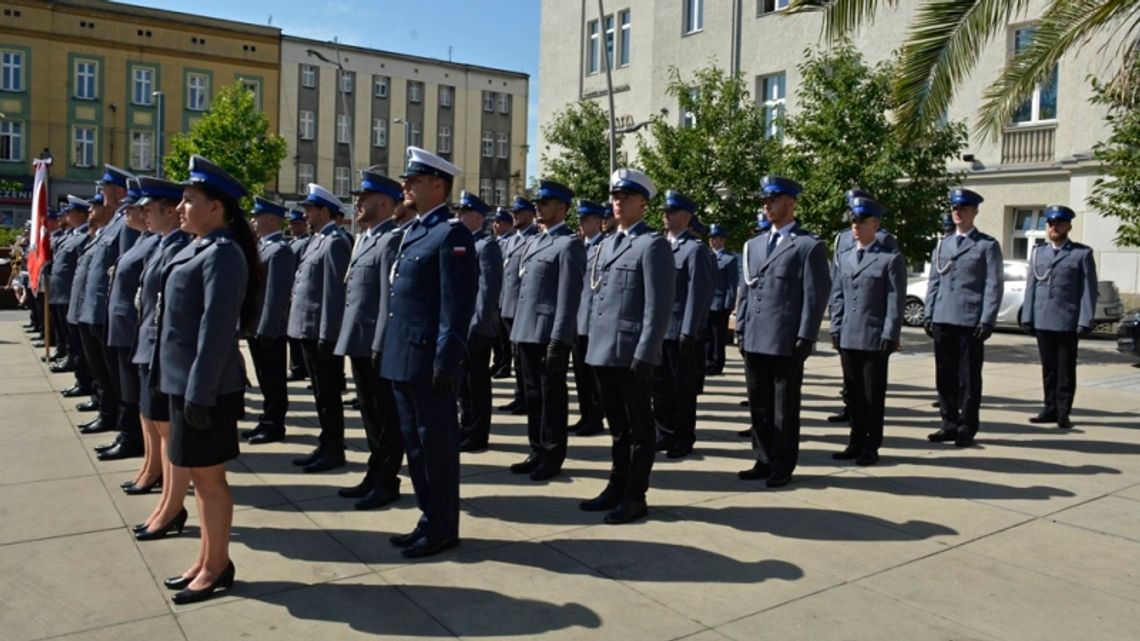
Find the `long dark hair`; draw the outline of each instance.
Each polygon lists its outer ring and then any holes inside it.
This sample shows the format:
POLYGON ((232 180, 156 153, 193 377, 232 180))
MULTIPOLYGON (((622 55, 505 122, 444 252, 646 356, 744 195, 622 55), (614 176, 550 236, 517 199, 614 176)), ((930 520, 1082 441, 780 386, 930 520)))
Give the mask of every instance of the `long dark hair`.
POLYGON ((258 253, 257 242, 237 200, 207 184, 198 185, 210 199, 222 202, 225 209, 224 221, 228 230, 245 257, 248 275, 247 285, 240 312, 240 330, 244 333, 252 331, 256 326, 260 315, 265 277, 258 253))

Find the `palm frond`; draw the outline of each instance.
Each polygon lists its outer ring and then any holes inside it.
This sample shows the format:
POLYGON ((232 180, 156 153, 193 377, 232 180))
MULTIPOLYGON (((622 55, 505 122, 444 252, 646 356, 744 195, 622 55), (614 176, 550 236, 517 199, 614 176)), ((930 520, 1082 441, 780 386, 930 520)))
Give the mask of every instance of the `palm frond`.
POLYGON ((1047 79, 1061 58, 1075 47, 1088 42, 1091 37, 1107 26, 1140 17, 1140 4, 1133 0, 1054 0, 1038 22, 1033 40, 1028 47, 1009 61, 998 78, 986 89, 975 132, 986 139, 996 139, 1026 97, 1032 94, 1034 88, 1047 79))
POLYGON ((822 30, 828 41, 835 42, 846 37, 864 23, 873 21, 875 14, 882 8, 896 8, 899 0, 792 0, 785 12, 790 15, 800 13, 823 12, 822 30))

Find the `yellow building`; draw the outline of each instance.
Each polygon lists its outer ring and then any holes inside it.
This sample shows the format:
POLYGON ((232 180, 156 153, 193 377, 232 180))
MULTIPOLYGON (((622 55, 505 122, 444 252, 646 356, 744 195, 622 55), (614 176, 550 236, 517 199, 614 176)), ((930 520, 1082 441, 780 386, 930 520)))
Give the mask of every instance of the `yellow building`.
POLYGON ((19 225, 27 214, 31 192, 32 159, 46 152, 53 156, 50 203, 67 193, 89 196, 105 162, 142 174, 155 174, 159 157, 171 137, 185 130, 209 107, 211 97, 223 86, 242 81, 254 91, 275 132, 278 126, 281 33, 279 29, 98 0, 0 0, 0 180, 19 182, 20 189, 0 193, 0 221, 19 225))

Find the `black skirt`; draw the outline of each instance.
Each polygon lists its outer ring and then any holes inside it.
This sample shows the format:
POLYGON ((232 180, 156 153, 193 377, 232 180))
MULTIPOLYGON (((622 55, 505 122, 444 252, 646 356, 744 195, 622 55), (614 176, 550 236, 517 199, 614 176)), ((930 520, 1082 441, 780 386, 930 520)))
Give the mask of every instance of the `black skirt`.
POLYGON ((172 464, 182 467, 206 467, 224 463, 237 457, 239 452, 237 422, 244 408, 244 392, 239 392, 218 396, 212 411, 212 426, 205 430, 199 430, 186 425, 184 410, 184 397, 170 395, 171 435, 168 454, 172 464))
POLYGON ((150 379, 150 367, 146 364, 138 365, 140 383, 139 388, 139 396, 140 412, 142 416, 149 420, 163 422, 170 422, 170 403, 169 396, 157 391, 152 385, 150 379))

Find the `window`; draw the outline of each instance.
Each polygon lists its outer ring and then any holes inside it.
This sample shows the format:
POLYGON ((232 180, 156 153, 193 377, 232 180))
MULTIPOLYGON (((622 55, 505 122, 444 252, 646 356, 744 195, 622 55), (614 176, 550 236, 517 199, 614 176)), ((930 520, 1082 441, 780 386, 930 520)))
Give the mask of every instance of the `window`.
POLYGON ((439 105, 443 108, 450 108, 452 105, 452 87, 448 86, 440 86, 439 93, 439 105))
POLYGON ((452 146, 451 142, 452 138, 452 130, 450 126, 440 125, 438 132, 438 153, 449 154, 452 150, 452 146))
POLYGON ((509 133, 501 132, 497 134, 498 158, 509 158, 509 133))
MULTIPOLYGON (((630 10, 624 10, 619 13, 620 35, 618 65, 620 67, 629 65, 630 61, 631 33, 631 17, 630 10)), ((610 53, 612 58, 612 44, 609 45, 611 49, 610 53)))
POLYGON ((253 78, 238 78, 241 85, 253 94, 256 108, 260 109, 261 103, 260 80, 253 78))
POLYGON ((81 126, 73 129, 73 161, 75 166, 80 167, 91 167, 95 165, 95 128, 91 127, 81 126))
POLYGON ((495 95, 493 92, 488 92, 484 91, 483 94, 483 111, 490 113, 494 111, 495 95))
POLYGON ((337 142, 346 144, 351 141, 352 133, 352 116, 347 114, 337 114, 336 125, 336 138, 337 142))
POLYGON ((389 79, 387 76, 375 75, 373 77, 373 86, 374 96, 378 98, 388 98, 389 79))
POLYGON ((480 199, 486 202, 490 202, 492 198, 492 180, 488 178, 482 178, 480 181, 480 199))
POLYGON ((758 82, 759 86, 758 91, 764 111, 765 123, 765 133, 768 138, 780 138, 782 134, 782 117, 785 113, 786 99, 786 75, 781 73, 767 76, 760 78, 758 82))
POLYGON ((388 139, 387 122, 385 119, 373 119, 372 132, 372 144, 376 147, 386 147, 388 139))
POLYGON ((75 87, 74 96, 79 99, 92 100, 97 99, 96 89, 97 77, 97 62, 86 60, 77 60, 75 66, 75 87))
POLYGON ((349 72, 343 71, 339 73, 340 81, 340 91, 344 93, 352 93, 354 89, 354 80, 355 76, 354 72, 349 72))
POLYGON ((506 181, 501 179, 494 181, 494 204, 499 205, 506 205, 506 181))
POLYGON ((198 73, 187 73, 186 109, 193 111, 203 111, 207 108, 209 78, 206 74, 198 73))
MULTIPOLYGON (((691 110, 682 108, 681 113, 680 126, 683 128, 688 128, 693 127, 696 123, 696 114, 691 110)), ((690 87, 689 92, 690 99, 695 102, 699 99, 699 89, 690 87)))
POLYGON ((423 84, 416 81, 408 81, 408 100, 412 103, 420 103, 422 100, 423 84))
POLYGON ((788 0, 758 0, 758 8, 757 15, 763 15, 768 14, 785 9, 788 5, 788 0))
POLYGON ((614 63, 614 47, 616 35, 615 28, 615 24, 613 15, 605 16, 604 23, 605 49, 606 63, 612 70, 614 63))
POLYGON ((149 131, 133 131, 131 135, 130 158, 131 168, 137 170, 150 170, 154 168, 154 133, 149 131))
POLYGON ((298 191, 301 191, 302 187, 314 181, 314 165, 307 163, 299 163, 297 166, 297 175, 298 191))
POLYGON ((494 158, 494 132, 490 131, 484 131, 482 138, 482 156, 486 158, 494 158))
POLYGON ((685 0, 684 5, 683 27, 685 35, 703 30, 704 4, 704 0, 685 0))
MULTIPOLYGON (((1047 81, 1034 88, 1033 94, 1022 103, 1014 114, 1012 120, 1016 124, 1035 123, 1045 121, 1051 122, 1056 120, 1057 108, 1058 66, 1054 65, 1047 81)), ((1032 42, 1036 32, 1036 28, 1023 28, 1014 31, 1013 55, 1021 54, 1032 42)))
POLYGON ((587 23, 587 30, 588 38, 586 56, 586 74, 596 74, 599 70, 599 62, 598 57, 599 39, 598 20, 592 20, 587 23))
POLYGON ((137 105, 149 106, 153 104, 154 80, 154 69, 146 67, 135 67, 133 71, 132 102, 137 105))
POLYGON ((23 137, 23 123, 6 120, 0 121, 0 161, 22 161, 23 137))
POLYGON ((301 86, 307 88, 315 88, 317 83, 317 71, 315 66, 311 65, 303 64, 300 69, 301 77, 301 86))
POLYGON ((23 91, 23 53, 12 51, 3 51, 0 55, 0 90, 17 92, 18 91, 23 91))
POLYGON ((1046 221, 1043 208, 1025 207, 1019 207, 1012 210, 1013 221, 1011 238, 1012 250, 1012 256, 1006 257, 1015 260, 1024 260, 1028 259, 1030 249, 1045 242, 1046 238, 1046 221))
POLYGON ((299 122, 298 133, 301 140, 313 140, 315 137, 315 113, 310 110, 301 110, 299 113, 299 122))
POLYGON ((498 109, 500 113, 505 114, 510 113, 511 95, 506 93, 498 94, 498 109))
POLYGON ((348 167, 338 166, 334 168, 334 194, 339 197, 345 197, 349 196, 350 186, 350 173, 348 167))
POLYGON ((422 147, 422 136, 421 123, 415 122, 410 123, 410 131, 409 138, 411 146, 418 146, 422 147))

